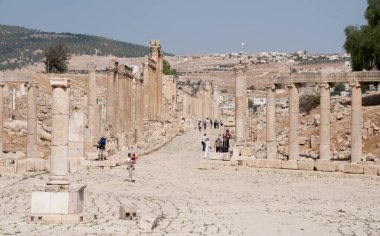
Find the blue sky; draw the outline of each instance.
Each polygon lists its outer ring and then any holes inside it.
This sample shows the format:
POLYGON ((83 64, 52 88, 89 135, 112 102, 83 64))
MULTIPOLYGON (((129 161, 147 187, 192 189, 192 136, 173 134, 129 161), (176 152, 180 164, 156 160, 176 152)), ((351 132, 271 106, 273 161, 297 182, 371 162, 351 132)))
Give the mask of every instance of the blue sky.
POLYGON ((160 39, 164 50, 180 55, 190 55, 212 53, 239 52, 241 42, 245 43, 247 53, 253 53, 263 51, 279 51, 292 52, 298 50, 307 50, 311 52, 329 53, 344 52, 342 46, 345 40, 344 29, 347 25, 361 25, 366 23, 363 15, 367 4, 367 0, 185 0, 77 0, 0 0, 0 24, 16 25, 51 32, 65 32, 89 34, 101 36, 123 41, 147 45, 150 39, 160 39))

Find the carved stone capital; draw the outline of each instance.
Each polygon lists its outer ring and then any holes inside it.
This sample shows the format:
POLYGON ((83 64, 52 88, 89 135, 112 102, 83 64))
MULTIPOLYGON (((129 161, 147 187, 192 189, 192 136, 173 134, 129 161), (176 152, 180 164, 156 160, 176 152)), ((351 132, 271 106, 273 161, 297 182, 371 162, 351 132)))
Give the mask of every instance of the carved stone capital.
POLYGON ((69 88, 70 86, 70 80, 66 78, 51 78, 50 81, 50 86, 53 88, 61 87, 64 88, 69 88))
POLYGON ((322 83, 318 83, 318 85, 320 88, 324 88, 329 89, 330 87, 331 86, 327 83, 323 82, 322 83))
POLYGON ((265 88, 268 89, 275 90, 276 89, 275 84, 271 83, 267 84, 265 84, 265 88))
POLYGON ((30 81, 32 82, 28 82, 26 85, 27 88, 30 89, 32 87, 38 88, 39 87, 39 83, 35 81, 30 81))
POLYGON ((356 88, 360 88, 361 86, 361 84, 357 81, 353 81, 348 83, 351 88, 355 87, 356 88))
POLYGON ((106 66, 106 71, 109 72, 113 72, 113 73, 117 72, 118 64, 119 63, 115 60, 110 60, 112 61, 109 61, 107 68, 106 66))
POLYGON ((92 62, 87 64, 87 68, 89 72, 95 72, 96 71, 96 67, 95 63, 92 62))

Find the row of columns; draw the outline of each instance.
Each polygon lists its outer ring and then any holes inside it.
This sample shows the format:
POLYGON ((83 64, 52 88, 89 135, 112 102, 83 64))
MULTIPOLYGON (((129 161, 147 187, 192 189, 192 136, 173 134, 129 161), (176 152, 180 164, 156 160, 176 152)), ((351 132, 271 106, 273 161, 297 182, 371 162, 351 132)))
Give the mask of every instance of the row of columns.
MULTIPOLYGON (((361 87, 359 83, 349 83, 352 91, 351 116, 351 162, 356 163, 360 162, 362 157, 362 136, 361 132, 362 120, 362 102, 361 87)), ((330 115, 330 85, 327 83, 319 83, 320 91, 320 160, 331 160, 330 115)), ((287 85, 289 92, 289 127, 288 144, 289 160, 297 160, 299 156, 299 90, 300 84, 292 83, 287 85)), ((267 102, 266 109, 266 136, 267 158, 270 159, 275 159, 277 155, 276 135, 275 100, 275 93, 276 89, 274 84, 267 84, 266 87, 267 102)))
POLYGON ((183 106, 182 115, 185 117, 192 117, 196 119, 201 119, 208 118, 212 120, 220 120, 220 112, 218 99, 219 99, 218 95, 217 86, 213 86, 212 82, 207 81, 205 85, 201 87, 200 91, 196 95, 190 94, 191 92, 184 91, 183 96, 183 106))
POLYGON ((106 114, 106 121, 109 128, 109 137, 118 137, 123 140, 126 135, 128 138, 128 146, 143 139, 144 127, 144 122, 157 121, 161 121, 163 117, 163 97, 162 93, 163 79, 163 57, 161 51, 161 46, 159 40, 152 40, 150 43, 150 54, 144 58, 141 74, 134 74, 134 68, 127 65, 120 65, 114 60, 110 61, 107 70, 107 91, 106 114))

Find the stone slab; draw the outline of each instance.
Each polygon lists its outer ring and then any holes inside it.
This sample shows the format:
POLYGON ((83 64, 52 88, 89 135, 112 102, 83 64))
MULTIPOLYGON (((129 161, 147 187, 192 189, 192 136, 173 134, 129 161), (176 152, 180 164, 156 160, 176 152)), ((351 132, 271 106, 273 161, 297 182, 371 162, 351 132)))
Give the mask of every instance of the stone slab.
POLYGON ((231 165, 231 162, 225 161, 212 160, 208 159, 203 159, 203 157, 200 161, 199 169, 208 170, 217 170, 222 166, 227 166, 231 165))
POLYGON ((345 164, 344 167, 344 171, 345 173, 358 174, 362 174, 364 173, 364 169, 363 165, 359 164, 345 164))
POLYGON ((364 165, 364 174, 367 175, 376 175, 374 176, 379 175, 380 177, 380 166, 378 165, 364 165))
POLYGON ((315 166, 315 162, 313 161, 299 161, 301 160, 297 161, 298 163, 298 168, 299 170, 308 171, 314 171, 315 166))
POLYGON ((250 162, 251 167, 258 168, 272 168, 281 169, 281 160, 276 160, 260 159, 256 159, 251 161, 250 162))
POLYGON ((336 170, 336 166, 334 162, 326 161, 315 161, 315 169, 318 171, 331 172, 335 172, 336 170))
POLYGON ((282 169, 286 169, 297 170, 298 168, 298 164, 296 160, 288 160, 286 161, 281 161, 281 167, 282 169))
POLYGON ((209 154, 208 158, 212 160, 223 160, 224 154, 226 153, 222 153, 213 152, 209 153, 209 154))
POLYGON ((28 219, 28 223, 51 224, 76 224, 83 223, 83 215, 81 214, 31 214, 29 218, 28 219))

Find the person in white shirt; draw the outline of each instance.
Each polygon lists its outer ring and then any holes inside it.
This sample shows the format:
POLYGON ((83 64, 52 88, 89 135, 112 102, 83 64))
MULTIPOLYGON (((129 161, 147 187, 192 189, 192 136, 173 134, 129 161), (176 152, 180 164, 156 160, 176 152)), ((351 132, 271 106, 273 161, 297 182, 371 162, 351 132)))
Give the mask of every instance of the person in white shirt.
POLYGON ((209 139, 210 138, 206 138, 206 144, 204 158, 207 158, 209 153, 211 150, 211 143, 209 139))

